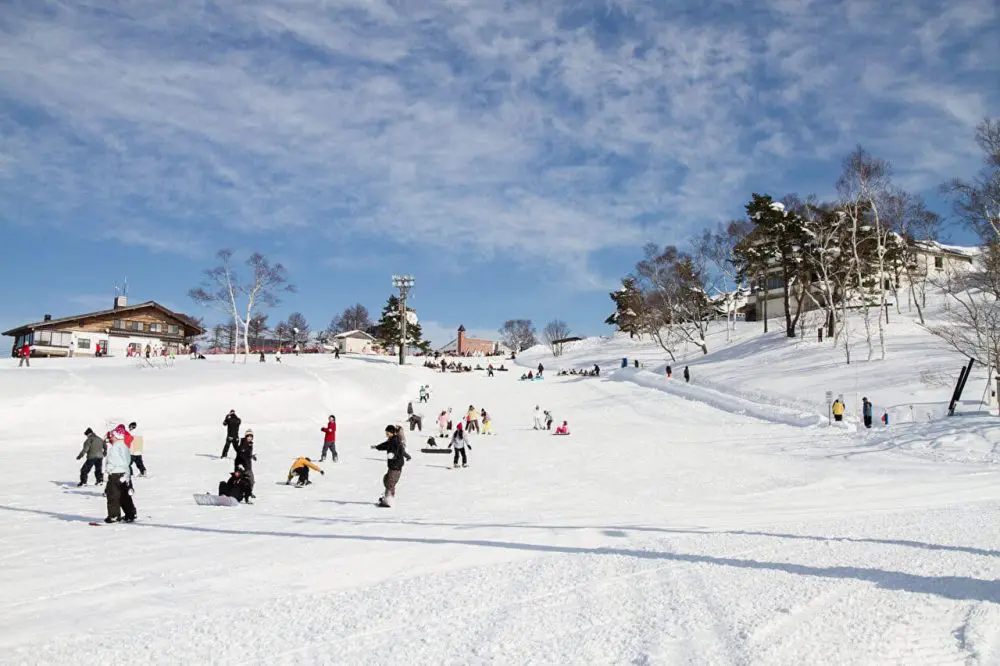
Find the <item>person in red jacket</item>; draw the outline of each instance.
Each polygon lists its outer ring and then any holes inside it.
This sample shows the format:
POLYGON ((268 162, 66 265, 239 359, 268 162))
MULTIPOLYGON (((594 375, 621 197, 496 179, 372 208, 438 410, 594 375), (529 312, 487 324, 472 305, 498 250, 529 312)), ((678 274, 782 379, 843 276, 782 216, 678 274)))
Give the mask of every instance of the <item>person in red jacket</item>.
POLYGON ((20 359, 18 367, 26 366, 30 368, 30 356, 31 352, 29 343, 24 343, 20 351, 20 359))
POLYGON ((337 427, 335 415, 330 415, 327 426, 320 430, 325 433, 324 438, 324 442, 320 462, 325 461, 327 451, 331 452, 333 462, 338 462, 338 455, 336 449, 336 429, 337 427))

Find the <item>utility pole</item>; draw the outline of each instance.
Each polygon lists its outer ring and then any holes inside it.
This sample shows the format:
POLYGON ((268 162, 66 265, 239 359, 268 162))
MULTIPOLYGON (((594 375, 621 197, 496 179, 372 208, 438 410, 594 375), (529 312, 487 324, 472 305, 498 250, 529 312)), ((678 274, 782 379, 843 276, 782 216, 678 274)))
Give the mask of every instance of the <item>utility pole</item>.
POLYGON ((393 286, 399 289, 400 295, 400 330, 401 334, 399 352, 399 365, 405 365, 407 332, 407 314, 406 301, 409 291, 415 285, 415 278, 408 275, 393 275, 392 280, 393 286))

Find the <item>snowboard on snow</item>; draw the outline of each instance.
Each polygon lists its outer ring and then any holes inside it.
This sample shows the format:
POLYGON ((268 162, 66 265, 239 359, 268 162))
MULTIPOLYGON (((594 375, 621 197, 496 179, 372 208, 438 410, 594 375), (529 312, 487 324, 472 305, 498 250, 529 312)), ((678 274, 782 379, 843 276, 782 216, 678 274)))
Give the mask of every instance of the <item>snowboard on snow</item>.
POLYGON ((227 496, 215 495, 208 493, 202 494, 193 494, 196 504, 208 506, 238 506, 239 502, 234 498, 227 496))
POLYGON ((420 451, 424 453, 451 453, 453 450, 445 447, 431 447, 429 448, 421 448, 420 451))

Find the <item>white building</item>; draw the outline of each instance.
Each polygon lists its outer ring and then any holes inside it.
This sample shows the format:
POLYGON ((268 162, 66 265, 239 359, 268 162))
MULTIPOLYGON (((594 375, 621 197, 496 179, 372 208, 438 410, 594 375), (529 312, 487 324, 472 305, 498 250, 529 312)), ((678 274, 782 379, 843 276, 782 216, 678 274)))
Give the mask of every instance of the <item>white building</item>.
POLYGON ((375 338, 366 332, 359 330, 355 330, 337 334, 331 338, 333 346, 342 353, 370 354, 375 353, 376 343, 375 338))

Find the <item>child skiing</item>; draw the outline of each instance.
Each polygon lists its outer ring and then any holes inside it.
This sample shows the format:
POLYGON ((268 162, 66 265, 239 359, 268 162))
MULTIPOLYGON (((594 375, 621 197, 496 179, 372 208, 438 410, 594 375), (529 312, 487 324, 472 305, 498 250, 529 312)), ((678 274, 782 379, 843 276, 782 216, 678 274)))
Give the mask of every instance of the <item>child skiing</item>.
POLYGON ((124 425, 119 424, 114 430, 108 433, 111 443, 108 451, 106 463, 106 470, 108 474, 108 481, 105 491, 108 515, 105 519, 104 523, 112 523, 121 521, 128 523, 133 522, 138 515, 131 494, 132 489, 130 468, 131 464, 131 454, 125 439, 130 439, 124 425))
POLYGON ((86 459, 80 470, 80 480, 78 487, 86 485, 87 478, 89 473, 92 468, 94 469, 96 485, 101 485, 104 481, 102 472, 103 460, 107 452, 107 446, 104 440, 88 427, 85 431, 86 438, 82 448, 76 459, 79 460, 85 457, 86 459))
POLYGON ((129 432, 132 436, 133 440, 130 448, 131 456, 130 472, 132 464, 138 469, 140 473, 140 477, 146 477, 146 470, 143 459, 144 441, 143 436, 137 432, 137 426, 136 422, 131 422, 128 427, 129 432))
POLYGON ((319 472, 322 476, 326 473, 307 457, 299 457, 291 465, 285 485, 289 485, 294 475, 299 477, 295 487, 299 487, 312 484, 308 477, 310 469, 319 472))
POLYGON ((320 429, 324 433, 324 442, 320 462, 325 461, 328 450, 332 456, 332 462, 338 462, 338 456, 336 448, 336 431, 337 427, 335 415, 330 415, 328 419, 328 425, 320 429))
POLYGON ((387 472, 383 478, 384 492, 376 504, 383 507, 391 507, 391 500, 395 495, 395 490, 401 475, 405 460, 411 460, 397 434, 397 426, 387 425, 385 429, 386 441, 370 448, 387 452, 387 472))
POLYGON ((462 460, 462 467, 468 467, 467 458, 465 449, 468 447, 471 451, 471 447, 467 442, 460 423, 455 431, 448 448, 454 448, 453 468, 457 468, 459 466, 458 462, 460 455, 462 460))

